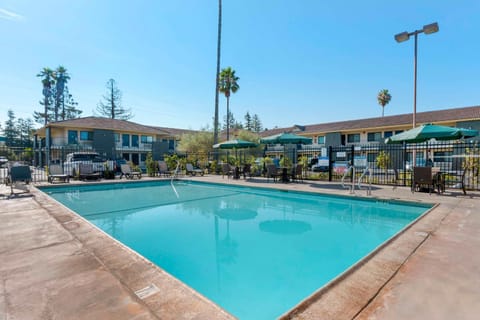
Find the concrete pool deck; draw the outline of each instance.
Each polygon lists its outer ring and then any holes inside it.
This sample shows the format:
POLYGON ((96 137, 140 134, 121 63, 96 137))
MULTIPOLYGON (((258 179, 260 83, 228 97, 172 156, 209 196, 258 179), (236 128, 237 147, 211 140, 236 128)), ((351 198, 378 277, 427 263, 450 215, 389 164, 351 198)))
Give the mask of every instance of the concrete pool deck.
MULTIPOLYGON (((234 319, 227 312, 90 224, 33 187, 30 193, 19 195, 10 199, 1 196, 9 193, 9 188, 0 185, 0 318, 5 319, 234 319)), ((435 208, 398 236, 327 286, 314 293, 295 308, 286 313, 282 318, 291 319, 477 319, 480 309, 480 192, 470 192, 465 197, 459 190, 449 190, 443 195, 423 193, 412 193, 406 187, 373 186, 371 198, 404 200, 438 204, 435 208)), ((285 184, 268 182, 264 179, 235 180, 214 176, 192 177, 193 180, 335 194, 350 195, 339 183, 311 182, 285 184)), ((354 196, 366 196, 365 190, 356 190, 354 196)))

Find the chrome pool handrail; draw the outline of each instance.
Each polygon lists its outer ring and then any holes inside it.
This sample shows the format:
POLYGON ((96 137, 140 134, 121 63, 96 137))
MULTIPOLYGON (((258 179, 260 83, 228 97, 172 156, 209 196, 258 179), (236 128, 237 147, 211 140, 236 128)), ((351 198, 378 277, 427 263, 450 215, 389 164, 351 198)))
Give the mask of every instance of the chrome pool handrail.
POLYGON ((180 164, 179 160, 178 162, 177 160, 177 164, 176 168, 171 177, 171 186, 177 198, 179 198, 179 195, 173 183, 173 181, 175 178, 175 177, 178 173, 179 168, 180 164))

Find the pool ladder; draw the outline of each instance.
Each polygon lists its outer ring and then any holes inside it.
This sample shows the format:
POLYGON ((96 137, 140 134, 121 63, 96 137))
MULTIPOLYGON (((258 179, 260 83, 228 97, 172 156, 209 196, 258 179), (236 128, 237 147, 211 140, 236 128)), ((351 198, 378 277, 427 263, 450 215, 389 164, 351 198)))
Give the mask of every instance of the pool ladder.
POLYGON ((341 180, 342 186, 342 187, 346 189, 349 188, 350 190, 349 194, 353 194, 355 193, 354 190, 355 172, 355 167, 351 165, 350 165, 345 172, 341 180), (345 179, 348 175, 350 172, 351 170, 352 172, 352 182, 350 187, 347 186, 346 188, 345 184, 345 179))
POLYGON ((362 174, 359 178, 358 181, 358 187, 360 191, 361 189, 361 185, 362 179, 366 176, 367 176, 368 182, 368 188, 366 191, 367 196, 371 195, 371 179, 372 173, 369 167, 367 166, 364 170, 362 174))
MULTIPOLYGON (((345 172, 341 180, 342 186, 342 187, 346 189, 348 188, 350 194, 355 194, 355 184, 356 170, 354 166, 350 165, 345 172), (352 172, 352 179, 351 186, 345 186, 345 178, 350 174, 348 173, 352 172)), ((371 195, 371 171, 369 167, 365 168, 361 176, 359 177, 358 182, 358 189, 361 190, 362 188, 362 184, 361 184, 364 177, 368 174, 368 184, 367 195, 371 195)))

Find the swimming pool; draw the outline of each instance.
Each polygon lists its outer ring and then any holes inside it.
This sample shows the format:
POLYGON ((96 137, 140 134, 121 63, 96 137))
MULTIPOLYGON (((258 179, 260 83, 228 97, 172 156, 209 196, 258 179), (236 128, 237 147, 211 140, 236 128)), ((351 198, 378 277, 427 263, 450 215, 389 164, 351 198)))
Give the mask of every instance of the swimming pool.
POLYGON ((241 319, 272 319, 282 314, 319 288, 343 272, 426 211, 430 206, 303 193, 193 182, 176 182, 174 191, 169 182, 155 181, 122 184, 90 185, 41 188, 48 194, 81 215, 118 240, 127 245, 241 319))

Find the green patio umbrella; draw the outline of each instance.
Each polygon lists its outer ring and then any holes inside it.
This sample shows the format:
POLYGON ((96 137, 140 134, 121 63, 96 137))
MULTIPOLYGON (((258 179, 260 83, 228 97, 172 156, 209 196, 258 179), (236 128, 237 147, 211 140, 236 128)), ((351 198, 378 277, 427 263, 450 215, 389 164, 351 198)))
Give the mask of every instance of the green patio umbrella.
POLYGON ((478 135, 478 131, 470 129, 459 128, 430 124, 425 124, 420 126, 406 131, 390 137, 385 140, 385 143, 389 144, 402 143, 419 143, 427 141, 431 139, 442 140, 454 140, 464 138, 468 138, 473 137, 478 135))
MULTIPOLYGON (((281 133, 274 135, 270 136, 260 139, 260 143, 267 144, 280 144, 284 145, 284 156, 286 152, 286 148, 285 145, 290 144, 312 144, 312 138, 310 138, 290 133, 284 132, 285 133, 281 133)), ((294 163, 296 163, 296 158, 295 156, 293 157, 294 163)))
POLYGON ((213 145, 213 148, 218 149, 240 149, 245 148, 256 147, 259 145, 253 142, 239 139, 235 139, 213 145))
POLYGON ((260 139, 260 143, 267 144, 284 144, 282 145, 289 144, 311 144, 312 142, 312 138, 301 136, 295 134, 289 133, 283 132, 285 133, 282 133, 270 136, 260 139))
POLYGON ((253 142, 239 139, 235 139, 231 140, 215 144, 213 147, 215 149, 234 149, 235 151, 235 158, 237 158, 237 149, 241 149, 257 147, 258 145, 259 144, 253 142))

